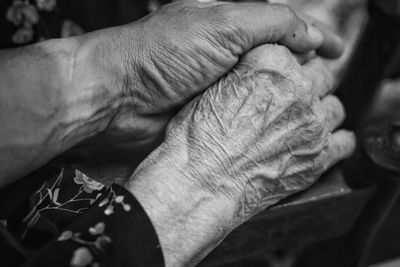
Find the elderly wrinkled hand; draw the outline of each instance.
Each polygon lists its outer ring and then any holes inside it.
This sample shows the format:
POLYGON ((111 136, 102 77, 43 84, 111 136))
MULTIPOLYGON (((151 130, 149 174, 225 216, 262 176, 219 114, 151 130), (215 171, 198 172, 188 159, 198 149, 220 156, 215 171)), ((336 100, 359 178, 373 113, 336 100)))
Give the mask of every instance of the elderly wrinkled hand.
MULTIPOLYGON (((258 212, 285 197, 308 187, 325 171, 338 161, 350 155, 355 147, 355 139, 353 133, 342 130, 335 131, 345 117, 344 110, 340 102, 336 97, 329 94, 333 85, 332 76, 317 58, 300 65, 292 54, 285 47, 277 45, 265 45, 250 51, 232 71, 187 105, 174 117, 168 127, 165 141, 139 167, 126 187, 131 189, 148 211, 159 233, 162 246, 168 251, 168 247, 181 247, 171 245, 171 235, 183 236, 182 229, 188 230, 191 234, 209 241, 203 243, 204 247, 197 245, 198 251, 210 251, 226 234, 258 212), (164 214, 162 209, 166 206, 171 215, 164 214), (179 228, 170 224, 165 222, 178 222, 179 228), (147 204, 157 202, 157 205, 147 204)), ((185 243, 182 247, 191 247, 185 243)))
POLYGON ((232 72, 187 106, 173 120, 168 128, 165 149, 174 148, 173 159, 186 165, 183 169, 192 172, 193 181, 219 195, 225 195, 238 205, 235 214, 240 222, 284 197, 307 187, 334 163, 350 154, 354 147, 353 134, 342 130, 331 134, 340 124, 345 116, 343 107, 337 97, 328 94, 333 84, 332 78, 322 64, 315 59, 301 67, 284 47, 271 45, 257 48, 246 56, 232 72))

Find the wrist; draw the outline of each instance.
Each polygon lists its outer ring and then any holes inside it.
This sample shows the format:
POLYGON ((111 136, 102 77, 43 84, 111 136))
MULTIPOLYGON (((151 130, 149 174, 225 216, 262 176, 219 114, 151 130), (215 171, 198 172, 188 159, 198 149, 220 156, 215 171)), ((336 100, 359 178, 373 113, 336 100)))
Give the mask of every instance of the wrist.
POLYGON ((149 106, 156 105, 150 101, 144 99, 152 99, 156 96, 150 94, 144 82, 143 73, 149 66, 146 54, 149 47, 144 47, 144 31, 139 23, 128 24, 128 25, 104 29, 76 37, 76 47, 75 57, 76 73, 73 82, 76 88, 87 88, 90 90, 99 92, 99 100, 105 100, 100 104, 107 105, 107 109, 113 112, 113 122, 107 130, 107 136, 111 136, 116 139, 120 138, 119 134, 125 135, 126 126, 129 132, 127 134, 135 133, 135 138, 146 137, 151 135, 148 131, 150 127, 147 122, 154 114, 149 112, 149 106))
POLYGON ((69 38, 52 40, 38 44, 52 56, 58 63, 58 85, 60 98, 59 103, 60 108, 58 121, 60 121, 70 129, 65 129, 73 138, 75 142, 81 142, 103 132, 110 123, 113 117, 118 113, 121 108, 123 97, 123 92, 121 82, 123 73, 121 70, 120 62, 116 57, 105 45, 101 34, 95 33, 88 34, 69 38))
POLYGON ((4 166, 1 170, 5 177, 0 184, 6 184, 34 170, 68 149, 89 138, 101 132, 109 123, 113 115, 117 100, 116 94, 99 79, 99 75, 94 75, 88 61, 90 53, 85 53, 85 47, 79 38, 67 38, 50 40, 19 48, 0 51, 0 79, 2 84, 0 110, 2 114, 9 114, 2 117, 2 124, 0 150, 8 157, 3 157, 4 166))
POLYGON ((184 172, 185 164, 175 160, 170 156, 157 157, 164 148, 159 148, 141 165, 125 187, 131 192, 142 205, 153 224, 159 238, 167 266, 191 266, 196 264, 221 242, 226 235, 235 227, 232 222, 234 207, 230 199, 200 187, 184 172))
POLYGON ((24 91, 34 99, 30 114, 37 114, 38 118, 34 118, 34 124, 43 129, 43 138, 47 138, 43 142, 49 145, 58 154, 86 139, 100 133, 109 122, 117 106, 118 97, 110 85, 105 83, 107 77, 100 77, 100 72, 92 67, 93 59, 93 53, 82 44, 81 39, 75 38, 53 39, 35 44, 27 48, 33 56, 26 56, 25 68, 29 69, 30 74, 26 80, 22 79, 17 90, 24 91))

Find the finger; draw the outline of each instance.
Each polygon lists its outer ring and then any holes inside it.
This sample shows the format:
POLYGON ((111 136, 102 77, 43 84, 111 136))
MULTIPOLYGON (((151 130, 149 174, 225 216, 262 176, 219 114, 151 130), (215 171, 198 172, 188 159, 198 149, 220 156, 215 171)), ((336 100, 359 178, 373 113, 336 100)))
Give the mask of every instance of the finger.
POLYGON ((303 65, 307 63, 313 59, 316 55, 315 51, 309 51, 311 52, 303 53, 293 53, 297 61, 300 65, 303 65))
POLYGON ((321 103, 322 111, 324 114, 328 129, 329 127, 330 131, 332 131, 339 127, 344 120, 345 118, 345 111, 343 106, 339 99, 335 96, 331 95, 329 95, 322 99, 321 103))
POLYGON ((322 33, 323 37, 323 41, 321 45, 317 50, 317 53, 322 56, 328 58, 337 58, 341 56, 344 50, 345 45, 342 39, 327 26, 323 23, 307 15, 302 15, 301 17, 307 24, 315 27, 322 33))
POLYGON ((334 81, 334 77, 330 70, 327 68, 320 58, 314 58, 302 66, 304 73, 312 80, 315 92, 322 98, 333 91, 335 82, 334 81))
POLYGON ((322 45, 317 49, 317 53, 322 56, 326 58, 337 58, 341 56, 343 54, 345 46, 343 41, 338 35, 333 32, 326 26, 322 23, 317 21, 313 21, 315 22, 312 25, 319 29, 320 31, 323 35, 324 36, 322 45))
POLYGON ((344 130, 339 130, 331 135, 327 145, 321 154, 322 173, 324 172, 337 163, 342 160, 350 156, 354 151, 356 147, 356 138, 354 133, 350 131, 344 130))
POLYGON ((289 7, 283 5, 260 3, 241 3, 237 4, 227 4, 219 6, 219 11, 218 18, 221 22, 221 17, 225 18, 226 27, 222 25, 225 29, 231 29, 233 24, 236 29, 234 33, 241 36, 233 36, 234 38, 245 39, 241 44, 242 53, 246 52, 252 48, 263 44, 272 43, 279 43, 298 53, 304 53, 319 48, 324 38, 317 28, 312 26, 308 27, 305 22, 298 17, 289 7))

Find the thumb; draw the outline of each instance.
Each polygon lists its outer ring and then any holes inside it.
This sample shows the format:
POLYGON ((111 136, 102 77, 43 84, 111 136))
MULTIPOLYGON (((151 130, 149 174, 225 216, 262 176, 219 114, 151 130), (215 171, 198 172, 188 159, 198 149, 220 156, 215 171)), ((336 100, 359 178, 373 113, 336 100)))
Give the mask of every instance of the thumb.
POLYGON ((238 56, 259 45, 270 43, 279 43, 298 53, 304 53, 319 48, 323 42, 323 36, 319 29, 311 25, 309 26, 301 19, 288 7, 284 5, 261 3, 245 3, 233 4, 228 4, 220 5, 213 7, 220 10, 218 20, 223 22, 220 26, 222 30, 235 28, 228 37, 231 40, 239 40, 239 49, 235 48, 232 52, 238 56))

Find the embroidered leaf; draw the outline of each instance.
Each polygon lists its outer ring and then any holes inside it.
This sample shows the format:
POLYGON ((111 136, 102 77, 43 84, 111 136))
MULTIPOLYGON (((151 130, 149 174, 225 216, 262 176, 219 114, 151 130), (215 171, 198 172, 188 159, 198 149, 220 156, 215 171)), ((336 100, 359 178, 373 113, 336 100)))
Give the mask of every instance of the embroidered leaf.
POLYGON ((59 205, 60 205, 62 204, 57 201, 58 199, 58 197, 60 189, 61 188, 56 188, 54 191, 53 196, 53 200, 54 204, 59 205))
POLYGON ((81 209, 77 210, 78 213, 82 213, 88 210, 88 208, 86 207, 82 208, 79 208, 81 209))
POLYGON ((52 200, 52 191, 50 189, 46 188, 46 189, 48 193, 48 197, 49 195, 50 200, 52 200))
POLYGON ((102 206, 106 205, 109 201, 107 198, 103 200, 99 203, 99 207, 104 207, 102 206))
POLYGON ((75 210, 78 208, 85 207, 83 208, 88 208, 88 205, 92 199, 88 198, 80 198, 82 199, 69 200, 65 202, 61 203, 62 204, 55 208, 71 209, 75 210))
POLYGON ((61 184, 62 180, 63 180, 64 170, 64 166, 63 166, 56 180, 52 186, 51 188, 53 189, 54 187, 59 186, 60 188, 61 184))

